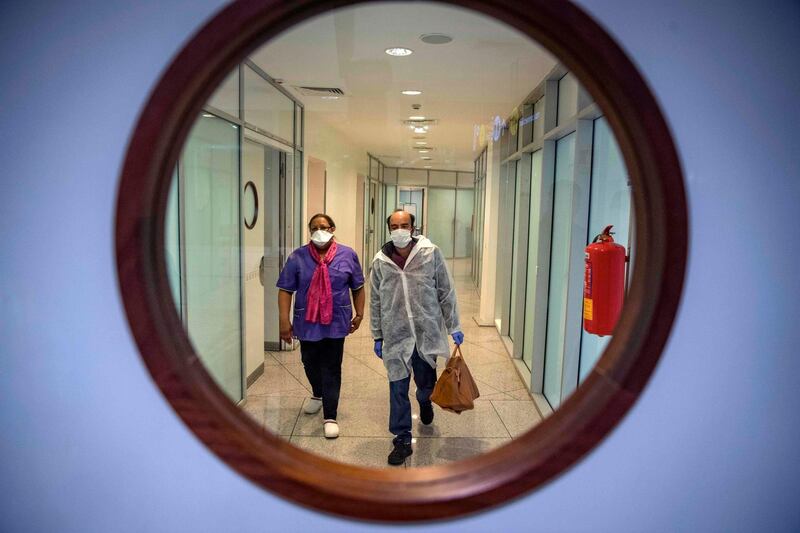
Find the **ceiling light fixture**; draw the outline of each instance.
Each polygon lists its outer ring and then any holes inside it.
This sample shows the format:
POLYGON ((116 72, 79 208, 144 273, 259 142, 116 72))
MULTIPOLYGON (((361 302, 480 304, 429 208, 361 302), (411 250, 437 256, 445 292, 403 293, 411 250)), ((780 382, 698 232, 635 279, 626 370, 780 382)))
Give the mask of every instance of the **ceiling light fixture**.
POLYGON ((428 34, 424 34, 420 36, 420 40, 428 44, 432 44, 436 45, 449 43, 454 39, 450 36, 445 34, 439 33, 432 33, 428 34))
POLYGON ((425 145, 428 143, 425 141, 416 141, 415 144, 420 145, 425 145))
POLYGON ((425 127, 414 127, 414 132, 419 134, 421 133, 425 133, 427 132, 427 128, 425 127))
POLYGON ((413 52, 413 50, 407 48, 399 47, 390 47, 385 50, 386 54, 396 57, 401 57, 411 55, 413 52))
POLYGON ((331 95, 329 96, 324 96, 320 97, 323 99, 330 100, 336 100, 340 97, 331 95))
POLYGON ((416 90, 403 90, 402 93, 404 95, 410 96, 414 96, 422 94, 422 91, 416 90))
POLYGON ((422 121, 426 119, 426 117, 424 116, 409 116, 409 120, 418 121, 422 121))
POLYGON ((426 153, 428 153, 431 151, 426 149, 424 150, 419 150, 418 153, 422 154, 426 153))

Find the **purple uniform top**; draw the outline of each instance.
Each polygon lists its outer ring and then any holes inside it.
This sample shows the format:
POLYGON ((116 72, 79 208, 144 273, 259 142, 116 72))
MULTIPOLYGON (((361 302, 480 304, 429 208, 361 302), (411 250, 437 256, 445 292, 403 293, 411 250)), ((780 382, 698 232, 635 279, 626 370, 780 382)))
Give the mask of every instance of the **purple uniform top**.
POLYGON ((276 286, 282 290, 295 293, 293 324, 293 334, 302 341, 316 341, 326 338, 343 338, 348 335, 353 314, 349 292, 363 287, 364 283, 363 273, 357 256, 354 250, 337 242, 336 254, 328 267, 333 299, 333 316, 331 324, 311 323, 305 320, 307 295, 313 274, 317 266, 307 247, 313 243, 296 249, 289 257, 281 272, 276 286))

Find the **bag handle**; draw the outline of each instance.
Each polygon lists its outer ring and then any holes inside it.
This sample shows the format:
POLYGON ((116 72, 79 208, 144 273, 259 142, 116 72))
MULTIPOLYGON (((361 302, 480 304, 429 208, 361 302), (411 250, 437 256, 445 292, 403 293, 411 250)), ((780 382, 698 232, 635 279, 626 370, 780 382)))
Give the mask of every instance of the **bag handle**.
POLYGON ((451 357, 455 357, 457 353, 458 355, 458 356, 463 358, 463 354, 461 352, 460 347, 461 346, 456 344, 452 352, 451 357))

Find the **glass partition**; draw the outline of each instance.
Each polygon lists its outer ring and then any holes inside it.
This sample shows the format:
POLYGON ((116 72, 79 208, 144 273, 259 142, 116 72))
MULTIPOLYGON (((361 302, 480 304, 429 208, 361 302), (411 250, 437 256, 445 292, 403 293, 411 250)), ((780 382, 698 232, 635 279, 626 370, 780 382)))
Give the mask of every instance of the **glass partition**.
POLYGON ((472 253, 474 236, 473 235, 473 225, 474 201, 475 193, 473 189, 457 189, 456 194, 455 238, 455 245, 454 254, 455 258, 471 257, 472 253))
POLYGON ((550 273, 544 377, 544 395, 553 408, 559 407, 561 400, 563 356, 564 349, 568 282, 570 251, 570 231, 572 223, 572 193, 576 134, 572 133, 556 142, 556 157, 550 265, 550 273))
POLYGON ((293 145, 294 133, 295 106, 293 101, 261 76, 249 66, 244 66, 244 120, 248 123, 281 140, 288 145, 293 145))
POLYGON ((457 183, 457 172, 447 171, 431 170, 429 173, 429 184, 433 186, 450 187, 456 188, 457 183))
MULTIPOLYGON (((626 168, 619 148, 605 118, 600 118, 594 121, 594 133, 591 180, 591 195, 589 217, 589 234, 587 238, 587 244, 608 225, 613 225, 613 240, 629 250, 631 193, 626 168)), ((580 358, 580 380, 582 381, 595 365, 611 336, 600 337, 582 330, 580 358)))
POLYGON ((558 81, 558 91, 557 124, 561 125, 571 118, 577 113, 578 99, 578 81, 572 73, 568 73, 558 81))
POLYGON ((239 67, 237 66, 224 81, 222 85, 213 93, 208 103, 211 107, 224 112, 236 118, 240 118, 239 83, 239 67))
POLYGON ((243 398, 242 383, 240 300, 239 127, 216 117, 203 115, 196 123, 189 137, 181 158, 181 168, 184 174, 185 193, 183 197, 185 229, 185 263, 183 267, 183 276, 186 289, 186 324, 190 338, 207 369, 231 399, 237 402, 243 398))
POLYGON ((403 168, 398 168, 398 185, 427 185, 428 174, 426 170, 403 168))
POLYGON ((428 214, 427 237, 440 248, 445 258, 452 258, 454 253, 454 245, 453 226, 455 215, 455 189, 449 189, 429 188, 429 203, 428 214))
POLYGON ((535 141, 541 139, 544 134, 544 116, 545 96, 535 102, 533 113, 533 140, 535 141))
POLYGON ((535 192, 542 191, 542 150, 538 150, 531 155, 531 189, 529 216, 528 237, 527 285, 526 283, 525 298, 526 302, 525 307, 524 330, 522 356, 523 361, 529 370, 533 370, 532 364, 534 348, 533 344, 535 315, 537 309, 536 300, 537 296, 536 289, 537 272, 539 267, 538 260, 539 241, 540 237, 541 212, 538 208, 539 198, 535 196, 535 192))

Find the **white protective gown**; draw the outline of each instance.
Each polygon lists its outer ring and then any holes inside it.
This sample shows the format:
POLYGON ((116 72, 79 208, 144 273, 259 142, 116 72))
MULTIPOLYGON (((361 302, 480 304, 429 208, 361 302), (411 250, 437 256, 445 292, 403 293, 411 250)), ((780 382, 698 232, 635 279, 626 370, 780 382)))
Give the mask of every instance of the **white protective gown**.
POLYGON ((383 251, 379 251, 373 260, 371 269, 370 320, 371 332, 374 339, 383 339, 382 354, 389 381, 395 381, 408 377, 410 372, 410 361, 415 344, 420 356, 435 369, 437 356, 448 357, 450 352, 447 335, 460 330, 455 288, 440 249, 424 236, 419 237, 402 270, 383 251))

